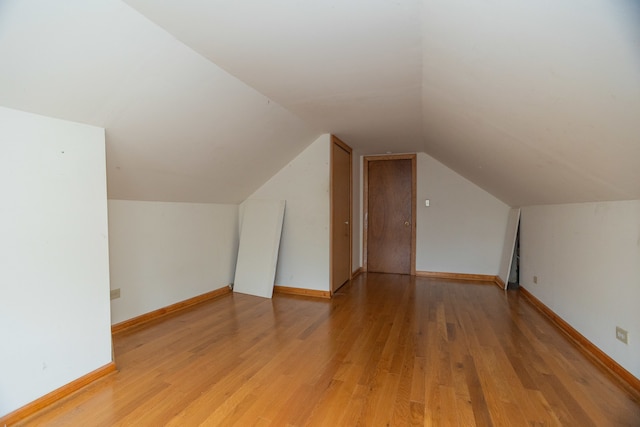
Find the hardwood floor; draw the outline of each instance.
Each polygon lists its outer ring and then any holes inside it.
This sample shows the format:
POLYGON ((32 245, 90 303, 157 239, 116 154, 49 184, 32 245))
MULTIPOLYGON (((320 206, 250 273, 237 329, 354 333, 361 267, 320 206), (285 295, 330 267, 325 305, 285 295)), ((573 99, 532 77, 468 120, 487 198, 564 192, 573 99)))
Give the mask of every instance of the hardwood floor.
POLYGON ((640 404, 638 398, 628 393, 616 380, 586 359, 569 341, 515 291, 504 292, 494 286, 396 275, 364 274, 340 290, 331 301, 278 294, 271 300, 239 294, 221 297, 114 337, 116 360, 120 372, 98 382, 25 421, 23 425, 70 426, 195 426, 199 425, 278 426, 324 425, 329 426, 418 425, 453 426, 640 426, 640 404))

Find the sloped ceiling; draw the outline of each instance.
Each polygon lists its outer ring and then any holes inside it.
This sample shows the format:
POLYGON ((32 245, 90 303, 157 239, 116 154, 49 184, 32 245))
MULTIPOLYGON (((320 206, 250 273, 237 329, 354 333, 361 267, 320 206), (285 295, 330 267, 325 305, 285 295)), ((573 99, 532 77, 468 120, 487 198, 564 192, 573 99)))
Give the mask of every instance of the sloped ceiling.
POLYGON ((347 142, 373 152, 422 150, 421 85, 422 74, 420 6, 419 1, 341 0, 308 1, 292 0, 261 1, 257 0, 222 0, 209 2, 197 0, 166 1, 144 0, 125 0, 131 5, 197 51, 241 80, 268 96, 316 127, 340 135, 347 142))
POLYGON ((239 202, 323 132, 335 133, 362 153, 425 151, 512 206, 604 200, 640 199, 640 3, 633 0, 518 0, 465 1, 457 0, 279 0, 267 2, 254 0, 126 0, 64 1, 0 0, 0 105, 106 127, 109 193, 112 198, 180 201, 239 202))
POLYGON ((312 142, 321 134, 292 113, 226 72, 120 1, 116 0, 66 0, 62 2, 16 0, 0 2, 0 105, 34 113, 100 126, 106 128, 108 196, 117 199, 198 202, 239 203, 312 142))

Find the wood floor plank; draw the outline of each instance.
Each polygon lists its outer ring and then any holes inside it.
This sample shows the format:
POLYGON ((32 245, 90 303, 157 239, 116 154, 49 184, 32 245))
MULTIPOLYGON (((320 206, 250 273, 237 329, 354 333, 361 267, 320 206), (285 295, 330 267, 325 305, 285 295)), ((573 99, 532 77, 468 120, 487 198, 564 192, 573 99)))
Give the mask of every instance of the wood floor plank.
POLYGON ((326 425, 328 426, 335 425, 339 425, 340 420, 344 414, 345 410, 345 402, 349 401, 357 386, 356 382, 348 384, 337 380, 332 380, 326 389, 331 391, 324 394, 316 407, 309 407, 308 410, 311 414, 306 422, 302 418, 297 425, 320 426, 326 425))
POLYGON ((426 365, 427 367, 426 361, 424 357, 414 357, 413 364, 413 370, 410 397, 411 401, 423 404, 425 403, 426 386, 427 380, 426 365))
POLYGON ((402 367, 400 368, 398 389, 395 398, 393 412, 390 425, 401 425, 411 418, 411 396, 412 376, 414 365, 414 358, 410 353, 403 349, 403 360, 402 367))
POLYGON ((640 401, 606 371, 592 363, 542 315, 515 293, 469 282, 380 274, 360 274, 357 279, 341 288, 331 300, 278 294, 271 300, 242 294, 230 294, 114 335, 114 344, 118 373, 99 381, 19 423, 30 426, 156 426, 160 425, 245 426, 400 426, 411 425, 494 426, 513 425, 548 426, 640 426, 640 401))

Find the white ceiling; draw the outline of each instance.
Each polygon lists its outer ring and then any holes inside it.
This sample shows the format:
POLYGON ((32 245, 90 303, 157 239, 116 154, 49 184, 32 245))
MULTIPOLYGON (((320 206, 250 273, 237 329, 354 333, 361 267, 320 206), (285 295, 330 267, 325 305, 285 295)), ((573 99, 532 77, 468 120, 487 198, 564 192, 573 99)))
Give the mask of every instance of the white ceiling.
POLYGON ((425 151, 512 206, 602 200, 640 199, 640 3, 635 0, 341 0, 280 0, 267 2, 254 0, 126 0, 105 0, 52 2, 44 0, 0 0, 0 105, 106 127, 109 197, 125 199, 238 203, 324 131, 337 134, 362 153, 425 151))
POLYGON ((108 194, 110 198, 140 200, 239 203, 319 136, 321 132, 195 52, 122 2, 115 0, 67 0, 60 2, 26 0, 0 1, 0 105, 26 111, 100 126, 106 128, 108 194))

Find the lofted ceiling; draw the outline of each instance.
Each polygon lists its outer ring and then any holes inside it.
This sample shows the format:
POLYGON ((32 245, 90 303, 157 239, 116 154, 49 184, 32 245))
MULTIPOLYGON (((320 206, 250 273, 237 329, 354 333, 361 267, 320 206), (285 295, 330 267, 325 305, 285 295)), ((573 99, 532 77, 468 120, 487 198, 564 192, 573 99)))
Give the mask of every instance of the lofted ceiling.
POLYGON ((51 2, 44 0, 0 0, 0 106, 106 127, 109 197, 122 199, 238 203, 325 131, 336 134, 363 154, 424 151, 512 206, 606 200, 640 199, 640 3, 635 0, 341 0, 278 0, 267 2, 252 0, 104 0, 51 2))

